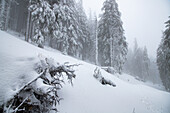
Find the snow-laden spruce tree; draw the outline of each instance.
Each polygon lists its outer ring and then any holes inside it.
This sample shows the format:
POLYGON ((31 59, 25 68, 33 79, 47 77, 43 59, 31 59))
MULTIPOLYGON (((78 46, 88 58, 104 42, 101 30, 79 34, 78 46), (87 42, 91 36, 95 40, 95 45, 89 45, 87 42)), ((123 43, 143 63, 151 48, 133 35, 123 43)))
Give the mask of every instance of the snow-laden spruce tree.
POLYGON ((75 1, 73 0, 60 0, 62 1, 58 1, 58 3, 54 4, 53 9, 56 15, 57 21, 59 26, 59 30, 56 30, 55 34, 57 38, 58 49, 64 52, 65 54, 69 54, 70 55, 75 56, 75 55, 81 46, 80 42, 78 40, 78 33, 79 29, 77 17, 77 11, 75 5, 75 1))
POLYGON ((118 10, 118 5, 115 0, 106 0, 103 5, 102 12, 103 10, 103 13, 100 18, 98 27, 98 31, 99 49, 99 60, 101 64, 102 65, 114 67, 117 71, 117 72, 121 73, 122 67, 126 59, 127 51, 127 44, 126 39, 124 36, 124 31, 122 26, 122 22, 120 17, 121 15, 119 11, 118 10))
POLYGON ((79 25, 78 34, 78 39, 79 43, 81 46, 80 45, 81 50, 79 51, 82 53, 80 53, 82 57, 83 60, 87 60, 88 59, 89 61, 89 50, 91 49, 90 40, 90 35, 89 30, 87 17, 83 8, 83 2, 84 1, 80 0, 76 3, 76 9, 78 13, 77 14, 78 18, 77 16, 78 22, 78 27, 79 25))
POLYGON ((166 30, 164 31, 162 39, 160 44, 157 50, 157 63, 161 79, 162 79, 163 84, 168 92, 169 90, 170 92, 170 16, 169 19, 165 24, 166 24, 166 30))
POLYGON ((33 2, 31 6, 30 5, 29 9, 31 13, 32 19, 34 23, 35 27, 35 34, 33 38, 35 42, 39 44, 40 47, 42 47, 45 40, 45 37, 49 36, 52 33, 50 32, 53 28, 54 30, 54 25, 55 25, 54 23, 56 19, 55 15, 52 9, 50 4, 45 0, 35 0, 31 1, 33 2))

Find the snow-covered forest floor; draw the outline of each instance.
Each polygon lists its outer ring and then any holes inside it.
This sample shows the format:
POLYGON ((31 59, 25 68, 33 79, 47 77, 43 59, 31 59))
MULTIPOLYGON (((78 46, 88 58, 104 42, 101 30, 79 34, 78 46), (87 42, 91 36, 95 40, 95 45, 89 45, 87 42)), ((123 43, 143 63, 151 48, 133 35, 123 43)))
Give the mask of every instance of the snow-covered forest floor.
POLYGON ((7 100, 16 93, 18 89, 31 80, 39 75, 33 69, 34 64, 38 62, 39 58, 44 56, 55 60, 60 63, 68 62, 72 64, 83 64, 75 68, 76 77, 73 81, 73 86, 72 86, 66 82, 62 89, 58 92, 60 97, 64 98, 58 106, 59 113, 170 113, 170 93, 153 88, 148 86, 144 83, 135 79, 129 75, 125 74, 119 75, 112 75, 101 69, 102 76, 110 80, 117 85, 114 87, 107 85, 103 85, 100 83, 93 77, 94 71, 97 66, 90 64, 66 55, 64 55, 59 52, 49 48, 42 49, 30 44, 4 32, 0 31, 0 39, 1 37, 0 46, 0 99, 0 104, 7 100))

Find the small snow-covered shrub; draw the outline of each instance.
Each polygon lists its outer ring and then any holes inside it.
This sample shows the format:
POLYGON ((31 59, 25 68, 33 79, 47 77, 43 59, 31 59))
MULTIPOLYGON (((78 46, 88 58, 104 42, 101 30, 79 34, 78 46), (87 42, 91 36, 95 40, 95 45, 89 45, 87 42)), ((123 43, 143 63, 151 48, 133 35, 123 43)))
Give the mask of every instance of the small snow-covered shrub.
POLYGON ((93 73, 94 78, 95 78, 103 85, 107 85, 107 84, 111 86, 116 87, 116 84, 112 82, 112 81, 107 79, 103 77, 100 71, 100 69, 96 68, 94 71, 94 75, 93 73))
POLYGON ((63 82, 64 84, 64 77, 62 76, 66 75, 68 79, 68 80, 72 85, 72 79, 76 77, 72 68, 77 65, 70 65, 67 63, 61 65, 53 60, 53 59, 46 58, 42 58, 41 57, 40 62, 36 63, 34 67, 35 71, 40 75, 22 87, 21 88, 14 96, 14 97, 3 105, 3 112, 6 113, 46 113, 52 111, 58 112, 57 108, 57 104, 59 104, 60 100, 62 100, 58 94, 58 89, 59 91, 62 87, 63 82))

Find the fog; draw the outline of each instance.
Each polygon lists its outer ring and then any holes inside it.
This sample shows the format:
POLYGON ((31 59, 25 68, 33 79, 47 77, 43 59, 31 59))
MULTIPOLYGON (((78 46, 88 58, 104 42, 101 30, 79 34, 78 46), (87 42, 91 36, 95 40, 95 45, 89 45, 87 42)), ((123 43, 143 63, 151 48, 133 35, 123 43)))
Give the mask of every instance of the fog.
MULTIPOLYGON (((117 0, 119 7, 119 9, 122 15, 123 26, 125 30, 125 36, 126 36, 129 47, 133 47, 134 38, 136 38, 138 42, 139 46, 144 47, 142 46, 146 46, 147 47, 149 56, 156 57, 156 51, 160 42, 162 34, 163 31, 165 27, 164 22, 168 20, 168 16, 170 16, 170 0, 117 0)), ((97 15, 98 16, 101 12, 102 5, 105 0, 83 0, 84 7, 87 14, 89 14, 89 10, 91 9, 91 11, 95 11, 97 15)))

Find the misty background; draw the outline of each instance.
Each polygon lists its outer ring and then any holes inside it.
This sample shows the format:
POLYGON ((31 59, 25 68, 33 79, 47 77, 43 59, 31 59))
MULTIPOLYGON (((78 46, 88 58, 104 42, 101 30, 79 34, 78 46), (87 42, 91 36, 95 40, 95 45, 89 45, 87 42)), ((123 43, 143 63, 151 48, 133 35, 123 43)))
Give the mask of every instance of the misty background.
MULTIPOLYGON (((170 0, 117 0, 117 2, 119 6, 119 10, 121 13, 121 18, 123 22, 123 26, 125 30, 125 35, 128 43, 129 48, 132 48, 134 45, 134 41, 136 37, 138 43, 140 47, 142 47, 146 46, 148 50, 149 57, 154 57, 152 58, 156 59, 156 51, 161 40, 163 30, 165 29, 165 24, 164 24, 168 19, 169 14, 170 16, 170 0)), ((101 10, 103 3, 106 0, 83 0, 83 5, 85 9, 86 14, 88 15, 90 10, 93 12, 96 12, 97 16, 98 16, 102 13, 101 10)))

